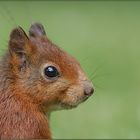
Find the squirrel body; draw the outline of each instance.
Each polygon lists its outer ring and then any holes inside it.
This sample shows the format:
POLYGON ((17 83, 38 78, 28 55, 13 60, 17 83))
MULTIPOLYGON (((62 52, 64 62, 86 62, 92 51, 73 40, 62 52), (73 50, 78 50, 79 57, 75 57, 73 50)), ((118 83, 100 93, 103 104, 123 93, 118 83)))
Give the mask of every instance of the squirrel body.
POLYGON ((16 28, 11 32, 9 42, 8 49, 6 53, 2 59, 0 63, 0 139, 17 139, 40 138, 52 139, 49 123, 48 115, 51 111, 61 109, 70 109, 75 107, 79 104, 86 100, 93 92, 93 88, 92 83, 88 80, 81 67, 78 61, 74 58, 51 42, 46 35, 44 28, 40 23, 34 23, 29 30, 29 35, 28 37, 21 27, 16 28))

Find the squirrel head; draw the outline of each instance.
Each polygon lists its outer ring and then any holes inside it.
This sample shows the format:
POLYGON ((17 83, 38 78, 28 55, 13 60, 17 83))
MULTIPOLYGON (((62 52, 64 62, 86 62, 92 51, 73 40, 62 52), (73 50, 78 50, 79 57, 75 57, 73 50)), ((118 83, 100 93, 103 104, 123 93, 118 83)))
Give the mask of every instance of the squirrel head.
POLYGON ((13 89, 17 90, 21 97, 21 99, 23 94, 27 96, 33 103, 38 103, 46 111, 50 110, 63 109, 67 109, 75 107, 79 104, 87 99, 94 91, 92 83, 88 79, 77 60, 66 52, 61 49, 49 40, 46 34, 43 26, 39 23, 35 23, 30 26, 29 32, 28 36, 21 27, 16 28, 10 33, 9 48, 8 66, 10 69, 10 73, 14 80, 10 86, 14 87, 13 89))

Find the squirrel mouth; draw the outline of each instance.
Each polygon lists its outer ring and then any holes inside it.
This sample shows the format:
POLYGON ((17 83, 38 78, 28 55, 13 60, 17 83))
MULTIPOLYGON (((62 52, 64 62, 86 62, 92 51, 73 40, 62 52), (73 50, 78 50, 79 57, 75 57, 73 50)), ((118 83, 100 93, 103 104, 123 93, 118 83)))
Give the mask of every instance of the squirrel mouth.
POLYGON ((70 109, 75 108, 81 103, 85 102, 89 97, 90 96, 84 96, 86 97, 82 98, 78 101, 77 102, 76 104, 72 104, 63 102, 60 102, 59 105, 60 105, 62 109, 70 109))
POLYGON ((64 109, 70 109, 78 107, 76 106, 78 105, 73 104, 75 105, 63 103, 60 103, 60 106, 64 109))
POLYGON ((85 102, 89 97, 88 96, 84 98, 82 102, 85 102))

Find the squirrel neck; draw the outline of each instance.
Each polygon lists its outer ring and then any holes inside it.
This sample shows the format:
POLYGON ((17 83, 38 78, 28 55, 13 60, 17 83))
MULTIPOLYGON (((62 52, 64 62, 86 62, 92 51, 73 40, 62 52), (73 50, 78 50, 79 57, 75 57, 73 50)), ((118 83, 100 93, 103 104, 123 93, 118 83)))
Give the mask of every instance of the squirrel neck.
POLYGON ((16 139, 16 138, 20 139, 31 138, 44 138, 51 139, 51 131, 50 133, 48 118, 40 107, 40 106, 35 103, 33 103, 29 97, 20 90, 15 86, 13 81, 14 81, 12 76, 10 76, 10 72, 6 64, 0 63, 0 138, 11 138, 16 139))

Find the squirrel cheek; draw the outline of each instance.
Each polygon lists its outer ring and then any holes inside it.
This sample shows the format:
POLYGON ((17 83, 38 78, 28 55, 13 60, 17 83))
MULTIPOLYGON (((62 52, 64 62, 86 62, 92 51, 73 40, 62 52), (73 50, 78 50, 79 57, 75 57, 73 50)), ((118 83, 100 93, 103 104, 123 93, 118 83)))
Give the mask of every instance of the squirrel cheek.
POLYGON ((92 83, 90 81, 86 80, 87 81, 81 81, 79 84, 72 86, 67 90, 66 95, 63 101, 68 104, 72 106, 76 106, 86 100, 93 94, 94 90, 92 83))
POLYGON ((72 86, 66 91, 65 96, 64 95, 61 101, 63 101, 61 102, 67 105, 73 106, 77 106, 82 100, 84 97, 84 91, 82 87, 77 85, 78 86, 72 86))

